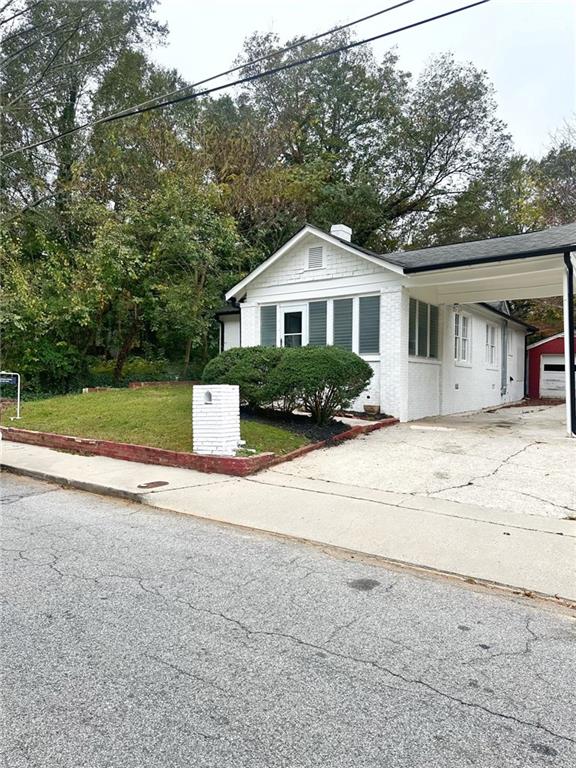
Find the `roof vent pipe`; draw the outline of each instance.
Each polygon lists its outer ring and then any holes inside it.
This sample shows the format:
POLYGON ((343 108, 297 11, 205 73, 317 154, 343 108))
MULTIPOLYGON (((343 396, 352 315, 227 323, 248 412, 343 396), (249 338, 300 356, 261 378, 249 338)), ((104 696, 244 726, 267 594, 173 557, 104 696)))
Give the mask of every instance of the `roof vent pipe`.
POLYGON ((352 234, 352 229, 344 224, 335 224, 331 226, 330 233, 331 235, 347 242, 351 242, 352 234))

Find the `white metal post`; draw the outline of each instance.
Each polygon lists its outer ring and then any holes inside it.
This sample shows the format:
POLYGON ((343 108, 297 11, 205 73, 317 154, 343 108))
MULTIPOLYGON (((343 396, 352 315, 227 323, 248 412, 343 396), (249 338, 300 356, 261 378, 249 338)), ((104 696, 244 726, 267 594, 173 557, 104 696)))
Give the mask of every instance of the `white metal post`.
MULTIPOLYGON (((563 277, 563 315, 564 337, 565 378, 566 400, 566 417, 567 433, 570 438, 576 436, 574 432, 573 417, 572 412, 575 394, 574 389, 574 372, 573 343, 571 337, 574 333, 574 325, 572 314, 574 310, 572 292, 573 294, 573 280, 567 258, 565 260, 565 265, 563 277)), ((572 260, 572 254, 568 258, 572 260)))
POLYGON ((17 376, 17 412, 16 419, 20 419, 20 407, 21 387, 21 383, 20 374, 16 374, 17 376))

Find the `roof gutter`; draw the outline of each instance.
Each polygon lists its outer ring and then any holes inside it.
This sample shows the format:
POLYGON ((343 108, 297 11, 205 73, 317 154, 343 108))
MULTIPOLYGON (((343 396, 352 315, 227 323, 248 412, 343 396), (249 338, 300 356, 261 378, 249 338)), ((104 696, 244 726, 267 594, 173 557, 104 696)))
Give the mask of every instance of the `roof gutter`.
POLYGON ((541 249, 506 255, 489 256, 471 260, 461 260, 432 265, 411 267, 405 266, 404 270, 406 274, 411 274, 421 272, 437 271, 438 270, 501 262, 510 261, 526 258, 550 255, 560 255, 565 253, 567 249, 572 250, 576 250, 576 244, 570 245, 559 246, 552 248, 541 249))

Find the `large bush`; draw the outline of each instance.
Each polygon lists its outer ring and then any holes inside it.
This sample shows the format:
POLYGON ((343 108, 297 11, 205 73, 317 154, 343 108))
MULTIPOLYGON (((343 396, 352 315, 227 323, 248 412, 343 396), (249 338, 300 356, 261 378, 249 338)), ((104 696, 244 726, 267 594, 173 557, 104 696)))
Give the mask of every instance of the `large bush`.
POLYGON ((283 349, 279 364, 269 373, 268 390, 273 399, 289 398, 298 403, 311 414, 312 419, 319 424, 326 424, 337 411, 348 406, 367 386, 373 374, 373 370, 368 363, 352 352, 335 347, 304 347, 283 349))
POLYGON ((222 353, 207 364, 202 375, 202 381, 207 384, 230 384, 239 386, 241 399, 251 408, 260 408, 271 405, 274 398, 271 394, 269 385, 272 372, 282 359, 285 350, 271 347, 245 347, 231 349, 222 353))
POLYGON ((124 386, 133 381, 161 381, 175 379, 174 375, 169 372, 167 361, 162 359, 154 360, 149 360, 139 357, 130 357, 124 364, 120 381, 116 382, 114 378, 114 371, 116 363, 115 359, 105 360, 96 360, 90 365, 87 380, 88 386, 124 386))
POLYGON ((79 389, 86 375, 86 360, 74 346, 64 341, 53 342, 46 338, 39 338, 21 350, 15 360, 2 360, 2 367, 20 373, 22 377, 22 386, 27 392, 61 394, 79 389))

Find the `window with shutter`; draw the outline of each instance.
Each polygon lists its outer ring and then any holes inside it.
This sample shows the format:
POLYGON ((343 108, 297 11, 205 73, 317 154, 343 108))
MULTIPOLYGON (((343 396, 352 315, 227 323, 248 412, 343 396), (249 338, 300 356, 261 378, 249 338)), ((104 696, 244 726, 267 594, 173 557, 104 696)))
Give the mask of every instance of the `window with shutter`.
POLYGON ((323 246, 315 246, 309 248, 308 253, 308 269, 319 269, 323 267, 323 246))
POLYGON ((410 298, 409 303, 409 328, 408 347, 409 355, 420 357, 438 359, 439 313, 438 307, 410 298))
POLYGON ((327 301, 309 302, 308 312, 309 320, 309 346, 326 346, 327 340, 327 301))
POLYGON ((434 358, 438 358, 438 346, 439 324, 439 316, 438 307, 430 304, 429 331, 429 357, 434 358))
POLYGON ((359 298, 359 354, 379 354, 380 323, 380 296, 368 296, 359 298))
POLYGON ((409 303, 409 355, 416 356, 416 340, 417 318, 417 300, 410 298, 409 303))
POLYGON ((277 309, 276 305, 271 305, 269 306, 262 306, 260 310, 260 340, 261 346, 273 347, 277 347, 277 309))
POLYGON ((428 305, 423 302, 418 302, 418 330, 417 334, 418 354, 419 356, 428 357, 428 335, 429 331, 428 324, 428 305))
POLYGON ((333 301, 334 317, 333 342, 334 346, 340 347, 345 349, 352 350, 353 322, 353 301, 350 297, 346 299, 339 299, 333 301))

